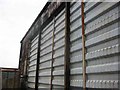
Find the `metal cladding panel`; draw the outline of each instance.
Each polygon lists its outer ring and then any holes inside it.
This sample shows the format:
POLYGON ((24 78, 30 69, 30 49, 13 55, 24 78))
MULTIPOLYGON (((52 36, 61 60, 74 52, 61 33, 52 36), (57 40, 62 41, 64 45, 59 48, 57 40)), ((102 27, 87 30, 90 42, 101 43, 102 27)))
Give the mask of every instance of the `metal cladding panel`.
POLYGON ((49 90, 50 86, 51 74, 51 66, 52 52, 52 43, 53 29, 53 21, 52 21, 42 30, 41 37, 41 42, 40 51, 40 55, 39 70, 39 79, 38 84, 39 82, 39 87, 37 88, 48 88, 49 90))
POLYGON ((87 65, 86 70, 87 76, 86 87, 89 88, 118 88, 118 71, 120 71, 118 67, 119 63, 120 64, 118 60, 119 58, 119 51, 120 45, 118 42, 118 41, 120 34, 119 30, 120 28, 118 24, 120 22, 118 19, 120 14, 119 9, 120 6, 118 2, 109 2, 93 3, 87 2, 85 5, 85 15, 86 13, 85 22, 85 29, 86 41, 85 43, 87 51, 86 54, 87 65), (88 9, 87 7, 88 3, 92 9, 88 9))
POLYGON ((54 36, 55 34, 54 41, 54 46, 53 51, 54 49, 53 60, 54 58, 53 65, 53 69, 54 67, 53 72, 53 78, 52 82, 53 86, 53 89, 58 89, 64 87, 64 53, 65 47, 64 49, 65 41, 65 9, 63 9, 55 18, 55 29, 54 36))
POLYGON ((31 42, 31 47, 30 54, 29 58, 30 57, 29 61, 29 65, 27 66, 29 66, 28 71, 28 79, 27 84, 29 88, 35 88, 35 84, 36 72, 36 67, 37 59, 37 55, 38 41, 38 36, 39 38, 38 34, 31 42))
POLYGON ((71 2, 70 7, 70 86, 75 87, 82 87, 82 36, 81 21, 81 3, 79 2, 71 2))
MULTIPOLYGON (((120 29, 119 25, 120 21, 117 19, 120 18, 120 12, 119 8, 120 6, 118 2, 85 2, 84 12, 85 16, 84 20, 85 28, 85 49, 86 71, 86 87, 89 88, 112 88, 114 89, 118 87, 118 71, 120 71, 118 67, 120 63, 118 60, 119 58, 120 50, 119 52, 120 44, 118 43, 118 39, 120 39, 120 29)), ((65 75, 64 71, 65 69, 64 65, 65 59, 65 27, 65 9, 63 9, 57 16, 53 17, 53 20, 41 31, 40 52, 39 73, 38 84, 38 88, 45 88, 49 89, 51 84, 52 84, 52 90, 64 89, 64 80, 65 75)), ((74 0, 70 3, 70 87, 75 88, 82 88, 83 86, 83 70, 82 63, 83 65, 82 56, 82 51, 83 47, 82 38, 82 32, 81 11, 81 3, 79 2, 74 2, 74 0)), ((30 58, 29 62, 28 77, 28 87, 33 88, 35 88, 36 62, 37 60, 38 36, 38 34, 31 42, 30 58)))
POLYGON ((62 88, 64 84, 64 49, 65 41, 64 43, 65 38, 64 40, 65 32, 65 10, 62 11, 54 18, 55 22, 53 20, 42 30, 41 39, 40 57, 39 68, 39 88, 50 88, 51 72, 52 56, 53 54, 53 68, 54 68, 52 72, 53 74, 53 78, 52 82, 53 86, 53 89, 58 88, 61 86, 62 88), (54 33, 54 42, 53 39, 53 31, 54 33), (53 45, 54 43, 54 47, 53 45), (52 49, 53 47, 53 51, 52 49))

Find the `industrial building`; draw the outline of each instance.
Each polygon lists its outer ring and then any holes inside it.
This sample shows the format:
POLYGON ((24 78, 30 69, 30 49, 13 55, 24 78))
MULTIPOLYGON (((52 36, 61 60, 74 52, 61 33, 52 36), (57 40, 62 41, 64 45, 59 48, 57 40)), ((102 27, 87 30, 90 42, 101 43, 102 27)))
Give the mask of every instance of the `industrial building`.
POLYGON ((19 78, 19 70, 16 68, 0 68, 0 90, 6 90, 11 89, 15 88, 13 89, 17 88, 16 89, 20 88, 19 84, 20 86, 19 80, 20 76, 19 78))
POLYGON ((89 0, 84 1, 86 2, 81 2, 73 0, 69 2, 63 2, 59 0, 52 0, 51 2, 47 2, 46 4, 29 29, 21 41, 20 60, 19 58, 20 79, 21 87, 25 87, 27 89, 44 90, 104 90, 102 89, 109 90, 119 90, 119 74, 120 68, 119 69, 120 60, 119 62, 120 52, 120 46, 119 42, 120 38, 120 2, 109 2, 105 0, 95 1, 97 2, 92 2, 89 0))

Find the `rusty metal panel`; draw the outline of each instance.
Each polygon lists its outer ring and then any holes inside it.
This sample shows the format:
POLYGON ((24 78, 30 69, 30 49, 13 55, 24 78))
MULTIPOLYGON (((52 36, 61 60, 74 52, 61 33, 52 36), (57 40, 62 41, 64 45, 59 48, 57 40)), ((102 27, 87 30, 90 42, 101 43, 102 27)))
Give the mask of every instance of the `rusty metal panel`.
POLYGON ((19 73, 17 69, 15 70, 16 69, 6 68, 2 69, 4 68, 2 68, 0 72, 0 83, 1 85, 0 86, 1 90, 4 89, 10 89, 19 88, 19 73))
POLYGON ((27 86, 30 88, 35 88, 35 84, 36 72, 36 68, 37 58, 37 54, 38 50, 37 52, 38 46, 38 39, 39 35, 37 35, 31 42, 30 54, 29 59, 30 57, 29 61, 28 70, 28 77, 27 86))

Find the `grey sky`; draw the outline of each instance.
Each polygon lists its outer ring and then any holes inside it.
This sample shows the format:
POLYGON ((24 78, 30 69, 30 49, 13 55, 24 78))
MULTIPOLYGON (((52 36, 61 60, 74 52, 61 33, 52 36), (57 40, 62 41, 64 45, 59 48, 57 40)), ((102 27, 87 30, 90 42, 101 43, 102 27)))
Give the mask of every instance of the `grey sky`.
POLYGON ((20 45, 20 41, 23 37, 33 22, 44 6, 48 0, 0 0, 0 67, 10 67, 14 68, 18 67, 19 57, 20 45))

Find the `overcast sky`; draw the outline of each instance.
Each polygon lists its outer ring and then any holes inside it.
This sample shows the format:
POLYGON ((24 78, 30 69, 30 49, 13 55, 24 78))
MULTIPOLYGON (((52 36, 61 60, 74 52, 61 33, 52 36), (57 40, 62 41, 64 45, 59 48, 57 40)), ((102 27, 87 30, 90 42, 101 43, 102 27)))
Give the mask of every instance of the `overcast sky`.
POLYGON ((17 68, 18 66, 19 58, 20 46, 20 42, 23 37, 33 22, 44 6, 48 0, 0 0, 0 67, 2 67, 17 68))

